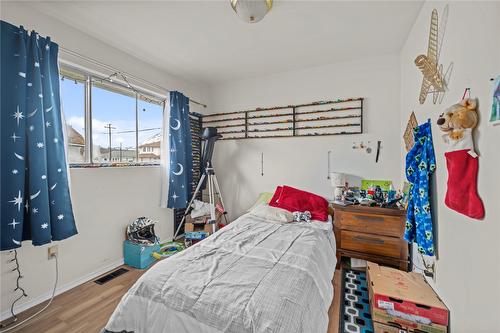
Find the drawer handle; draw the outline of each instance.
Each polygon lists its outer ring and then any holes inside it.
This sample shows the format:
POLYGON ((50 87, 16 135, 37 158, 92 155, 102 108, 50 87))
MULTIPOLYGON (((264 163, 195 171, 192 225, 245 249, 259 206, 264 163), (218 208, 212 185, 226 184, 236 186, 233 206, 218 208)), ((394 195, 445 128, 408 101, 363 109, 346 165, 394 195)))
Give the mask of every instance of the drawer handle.
POLYGON ((354 238, 355 240, 367 243, 377 244, 381 245, 384 244, 384 240, 376 238, 371 238, 360 236, 355 236, 354 238))
POLYGON ((356 219, 361 220, 365 220, 371 222, 384 222, 384 218, 379 216, 373 216, 359 215, 355 215, 356 219))

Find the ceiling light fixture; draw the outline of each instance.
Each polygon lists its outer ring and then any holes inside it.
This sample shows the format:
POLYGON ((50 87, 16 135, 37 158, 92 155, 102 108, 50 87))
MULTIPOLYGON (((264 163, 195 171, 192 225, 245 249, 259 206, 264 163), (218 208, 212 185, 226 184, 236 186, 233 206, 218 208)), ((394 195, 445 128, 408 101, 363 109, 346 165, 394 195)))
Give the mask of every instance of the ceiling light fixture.
POLYGON ((273 0, 230 0, 231 5, 236 14, 243 20, 248 23, 255 23, 263 19, 266 14, 272 9, 273 0))

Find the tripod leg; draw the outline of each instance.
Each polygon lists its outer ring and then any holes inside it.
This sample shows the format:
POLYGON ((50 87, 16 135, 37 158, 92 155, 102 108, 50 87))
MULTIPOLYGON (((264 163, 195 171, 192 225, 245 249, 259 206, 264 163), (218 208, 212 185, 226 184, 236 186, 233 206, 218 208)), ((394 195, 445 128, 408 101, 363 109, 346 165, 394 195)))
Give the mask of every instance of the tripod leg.
POLYGON ((223 209, 224 210, 223 215, 227 226, 228 222, 227 217, 226 218, 227 213, 226 211, 224 202, 222 196, 218 181, 215 172, 213 176, 214 178, 214 182, 215 188, 223 209))
POLYGON ((176 230, 173 237, 173 241, 175 241, 175 240, 178 235, 181 228, 185 222, 186 216, 189 214, 191 205, 192 205, 198 194, 205 178, 206 178, 206 174, 204 172, 201 177, 190 201, 184 213, 183 217, 176 230))
POLYGON ((210 212, 210 219, 209 223, 212 224, 212 233, 215 233, 217 229, 216 221, 215 206, 215 187, 213 178, 214 176, 213 174, 209 174, 208 177, 209 196, 210 212))
POLYGON ((215 201, 214 190, 213 175, 209 174, 208 177, 209 200, 210 208, 210 215, 211 221, 215 221, 215 201))
POLYGON ((178 228, 177 228, 172 240, 173 241, 175 241, 177 237, 179 232, 185 221, 186 217, 186 216, 185 214, 182 218, 180 223, 179 224, 178 228))
POLYGON ((218 194, 219 199, 224 210, 225 213, 225 206, 220 189, 218 181, 216 176, 215 174, 213 175, 214 179, 215 189, 217 192, 217 196, 218 194))

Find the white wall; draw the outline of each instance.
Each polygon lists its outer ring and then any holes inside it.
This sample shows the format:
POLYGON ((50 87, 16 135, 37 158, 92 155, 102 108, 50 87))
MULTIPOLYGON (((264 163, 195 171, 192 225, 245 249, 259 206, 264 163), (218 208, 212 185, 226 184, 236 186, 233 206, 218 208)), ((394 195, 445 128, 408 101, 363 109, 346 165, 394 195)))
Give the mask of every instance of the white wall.
MULTIPOLYGON (((159 208, 159 195, 160 169, 156 167, 133 167, 129 168, 72 169, 70 173, 72 184, 71 188, 75 217, 79 234, 59 243, 60 271, 59 286, 68 287, 93 273, 109 269, 119 264, 122 259, 122 244, 126 225, 139 216, 146 216, 159 220, 156 229, 161 238, 168 239, 173 233, 173 211, 159 208)), ((46 16, 19 2, 1 2, 1 18, 6 21, 15 25, 23 25, 27 29, 34 29, 42 35, 48 35, 61 46, 106 63, 167 88, 178 90, 202 102, 206 101, 204 86, 181 80, 105 44, 73 28, 46 16)), ((28 305, 43 299, 52 290, 54 275, 53 263, 47 260, 47 246, 35 247, 28 241, 18 250, 24 278, 21 282, 30 297, 22 301, 17 309, 23 309, 22 304, 28 305)), ((16 274, 10 271, 14 266, 8 262, 12 255, 4 251, 0 256, 1 270, 1 312, 4 317, 15 295, 11 292, 14 288, 16 274)), ((81 65, 90 66, 82 61, 81 65)), ((193 108, 196 112, 201 110, 193 108)))
POLYGON ((500 164, 499 144, 500 126, 492 127, 487 122, 491 106, 492 77, 500 74, 500 2, 429 2, 424 5, 401 53, 401 127, 403 131, 410 113, 413 109, 420 123, 431 118, 437 164, 435 193, 437 202, 434 219, 437 229, 437 247, 439 259, 436 265, 436 282, 430 281, 451 310, 451 333, 485 333, 500 332, 500 226, 499 192, 500 184, 499 170, 500 164), (480 163, 478 190, 486 209, 486 218, 482 221, 470 219, 451 210, 444 205, 447 178, 446 163, 444 157, 445 147, 435 122, 445 108, 459 101, 466 87, 471 88, 471 96, 479 98, 480 123, 476 131, 476 143, 480 163), (441 105, 433 105, 430 97, 424 105, 419 105, 418 98, 422 76, 413 62, 417 55, 426 52, 431 12, 435 7, 441 17, 445 4, 449 4, 449 15, 440 60, 446 68, 451 61, 454 65, 448 91, 441 105))
POLYGON ((336 64, 241 81, 225 83, 212 88, 212 112, 224 112, 280 105, 286 105, 341 98, 364 97, 364 124, 365 134, 333 136, 236 140, 219 141, 215 147, 214 162, 224 197, 226 206, 231 218, 235 218, 252 205, 260 192, 273 191, 277 185, 284 184, 297 187, 329 197, 333 197, 333 190, 327 178, 327 152, 331 150, 331 170, 343 172, 362 178, 373 179, 392 179, 399 183, 401 164, 399 157, 401 140, 399 107, 400 71, 398 54, 380 57, 336 64), (371 141, 372 153, 352 149, 353 141, 371 141), (381 139, 382 145, 379 163, 375 163, 376 141, 381 139), (264 176, 261 176, 260 158, 264 152, 264 176))
MULTIPOLYGON (((404 154, 401 137, 410 111, 415 110, 419 122, 431 118, 433 123, 445 107, 459 100, 465 87, 471 87, 473 96, 479 97, 482 117, 477 133, 477 144, 480 155, 479 192, 486 206, 485 221, 470 220, 446 208, 443 203, 446 189, 446 171, 443 156, 444 146, 439 140, 437 127, 433 127, 438 168, 436 172, 437 220, 439 258, 434 286, 451 310, 452 332, 500 332, 498 311, 500 307, 500 217, 497 192, 500 187, 498 143, 500 127, 490 127, 486 121, 490 99, 491 84, 489 78, 500 73, 500 49, 498 35, 500 28, 500 8, 498 3, 450 3, 449 17, 441 59, 445 66, 453 60, 454 68, 448 92, 442 105, 418 104, 418 93, 422 77, 412 62, 416 55, 426 51, 430 11, 435 7, 442 13, 445 2, 425 4, 400 55, 392 55, 325 66, 218 85, 208 95, 204 87, 172 76, 53 19, 46 17, 23 4, 1 2, 2 19, 52 37, 62 46, 97 59, 169 88, 180 90, 197 99, 209 102, 211 111, 216 112, 357 96, 365 97, 365 135, 348 136, 222 141, 217 144, 214 161, 228 209, 232 217, 236 217, 253 203, 259 192, 273 190, 276 185, 285 183, 331 197, 332 190, 327 179, 327 151, 332 150, 332 170, 346 172, 363 178, 400 179, 404 154), (375 164, 375 151, 369 154, 351 148, 353 141, 371 141, 373 150, 377 140, 382 140, 380 163, 375 164), (264 153, 264 176, 260 175, 260 152, 264 153)), ((71 169, 73 200, 79 235, 60 242, 61 285, 67 285, 87 275, 114 265, 122 259, 121 243, 125 226, 137 216, 146 215, 161 220, 157 228, 162 238, 172 234, 172 217, 170 211, 157 208, 159 169, 154 167, 110 169, 71 169)), ((22 282, 32 300, 49 292, 53 281, 53 263, 46 259, 46 246, 33 247, 27 241, 19 251, 24 277, 22 282)), ((10 272, 9 254, 1 253, 1 312, 7 310, 11 301, 15 274, 10 272)))

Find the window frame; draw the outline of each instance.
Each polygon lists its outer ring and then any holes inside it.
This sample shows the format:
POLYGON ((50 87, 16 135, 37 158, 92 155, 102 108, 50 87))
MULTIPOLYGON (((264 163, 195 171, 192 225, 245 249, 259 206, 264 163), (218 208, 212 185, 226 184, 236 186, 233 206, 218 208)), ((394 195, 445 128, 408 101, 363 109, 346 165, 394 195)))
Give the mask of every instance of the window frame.
POLYGON ((132 166, 159 166, 160 162, 140 162, 139 157, 140 151, 138 139, 139 129, 139 100, 158 105, 163 107, 167 96, 153 92, 135 84, 132 86, 126 79, 120 79, 120 74, 117 73, 107 76, 86 69, 78 68, 65 64, 60 64, 59 76, 62 78, 76 81, 84 84, 84 133, 85 137, 84 146, 84 162, 80 163, 69 163, 70 168, 87 167, 115 167, 132 166), (135 98, 135 135, 136 139, 135 154, 135 162, 115 162, 111 161, 105 162, 93 162, 93 155, 92 115, 92 88, 93 86, 113 92, 135 98))

